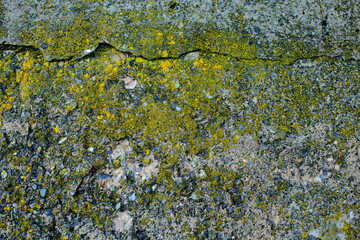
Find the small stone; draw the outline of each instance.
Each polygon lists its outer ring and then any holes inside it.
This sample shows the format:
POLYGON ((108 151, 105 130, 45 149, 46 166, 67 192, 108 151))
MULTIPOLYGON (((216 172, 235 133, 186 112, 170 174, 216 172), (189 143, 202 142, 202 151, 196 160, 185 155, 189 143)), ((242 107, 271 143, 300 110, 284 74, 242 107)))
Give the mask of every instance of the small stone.
POLYGON ((7 173, 4 169, 1 173, 2 178, 6 178, 7 177, 7 173))
POLYGON ((239 126, 239 130, 243 130, 244 128, 244 127, 241 123, 239 126))
POLYGON ((87 49, 82 52, 84 53, 82 54, 87 55, 93 52, 95 50, 91 49, 87 49))
POLYGON ((214 96, 210 95, 210 93, 205 91, 204 89, 203 91, 204 95, 209 99, 212 99, 213 97, 214 96))
POLYGON ((201 52, 197 51, 195 52, 191 52, 185 55, 184 60, 190 61, 194 61, 199 59, 200 53, 201 52))
POLYGON ((320 238, 321 237, 321 233, 320 230, 316 229, 314 229, 308 232, 310 233, 308 235, 312 236, 316 238, 320 238))
POLYGON ((41 189, 40 188, 40 193, 41 197, 45 197, 47 189, 43 189, 45 188, 41 189))
POLYGON ((134 89, 137 85, 137 80, 129 76, 124 77, 126 78, 119 79, 125 83, 125 89, 134 89))
POLYGON ((178 81, 176 81, 174 87, 177 88, 180 86, 180 85, 178 81))
POLYGON ((35 191, 37 189, 37 185, 35 184, 33 184, 32 187, 35 191))
POLYGON ((67 140, 67 137, 64 137, 63 139, 62 137, 58 143, 59 144, 61 144, 67 140))
POLYGON ((89 147, 88 150, 90 152, 94 152, 95 148, 93 147, 89 147))
POLYGON ((22 112, 20 117, 23 118, 26 116, 26 112, 24 111, 22 112))
POLYGON ((109 175, 107 174, 101 174, 100 177, 100 179, 105 179, 109 178, 109 175))
POLYGON ((77 103, 75 102, 74 102, 66 106, 67 110, 68 108, 68 111, 72 111, 77 107, 77 103))
POLYGON ((196 193, 194 191, 190 196, 189 198, 195 200, 195 201, 199 199, 196 193))
POLYGON ((116 210, 120 209, 121 205, 121 202, 120 202, 116 204, 115 209, 116 210))
POLYGON ((134 192, 130 194, 128 199, 131 201, 133 201, 137 200, 137 197, 135 193, 134 192))
POLYGON ((182 108, 181 110, 181 107, 174 103, 171 103, 171 107, 172 109, 177 111, 180 112, 181 112, 182 108))
POLYGON ((230 206, 228 210, 228 213, 231 214, 234 212, 233 207, 234 206, 230 206))
POLYGON ((3 57, 5 57, 10 54, 14 54, 16 52, 12 50, 6 50, 4 51, 3 52, 3 57))
POLYGON ((349 215, 348 221, 350 221, 354 218, 355 218, 354 212, 352 210, 351 212, 350 210, 349 215))
POLYGON ((204 170, 202 168, 199 172, 199 177, 202 178, 206 178, 207 176, 204 170))
POLYGON ((122 167, 126 167, 126 154, 123 154, 121 157, 121 165, 122 167))
POLYGON ((130 230, 133 224, 133 219, 130 215, 129 212, 125 211, 127 212, 118 212, 115 217, 114 217, 112 222, 113 228, 114 230, 118 232, 122 232, 130 230))
POLYGON ((111 58, 112 63, 113 62, 116 62, 124 60, 128 57, 126 54, 113 54, 111 58))
POLYGON ((320 178, 323 183, 325 183, 325 179, 324 175, 320 175, 320 178))
POLYGON ((112 160, 116 160, 119 158, 121 158, 122 161, 124 161, 126 167, 126 155, 127 153, 131 153, 133 149, 132 148, 129 141, 127 140, 125 140, 121 142, 114 148, 109 150, 108 153, 110 157, 112 160))
POLYGON ((112 160, 110 156, 107 156, 108 161, 111 166, 113 164, 112 160))

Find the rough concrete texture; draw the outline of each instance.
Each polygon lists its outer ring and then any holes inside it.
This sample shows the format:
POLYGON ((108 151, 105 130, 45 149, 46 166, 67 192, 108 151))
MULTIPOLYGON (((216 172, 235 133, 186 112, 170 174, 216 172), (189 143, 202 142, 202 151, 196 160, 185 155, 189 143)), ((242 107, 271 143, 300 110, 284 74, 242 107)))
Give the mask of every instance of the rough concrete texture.
POLYGON ((359 217, 360 181, 359 83, 360 65, 358 61, 359 7, 357 1, 74 1, 3 1, 1 2, 0 115, 0 239, 358 239, 360 235, 359 217))
POLYGON ((121 0, 68 0, 64 1, 56 0, 43 1, 39 0, 2 0, 1 7, 2 16, 0 38, 1 42, 13 45, 29 45, 41 49, 47 60, 58 59, 78 58, 90 53, 101 43, 107 43, 122 51, 150 59, 162 57, 177 57, 189 51, 198 50, 228 54, 235 57, 249 59, 263 58, 268 59, 288 59, 313 57, 323 55, 359 59, 359 2, 355 0, 328 1, 308 0, 281 1, 277 0, 231 0, 227 1, 195 0, 184 0, 180 1, 170 0, 137 0, 133 1, 121 0))

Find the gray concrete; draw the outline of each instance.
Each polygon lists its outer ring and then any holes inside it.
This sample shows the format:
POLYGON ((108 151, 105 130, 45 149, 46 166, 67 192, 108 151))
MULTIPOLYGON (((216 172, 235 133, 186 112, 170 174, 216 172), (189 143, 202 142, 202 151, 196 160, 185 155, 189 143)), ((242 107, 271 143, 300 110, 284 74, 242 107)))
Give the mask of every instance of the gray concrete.
POLYGON ((280 59, 285 58, 304 58, 322 55, 359 59, 359 2, 355 0, 344 1, 332 0, 323 1, 309 0, 280 1, 276 0, 264 1, 242 1, 238 0, 222 1, 196 0, 168 1, 162 0, 120 1, 106 0, 102 2, 73 0, 61 1, 48 1, 2 0, 2 21, 0 42, 17 45, 30 45, 41 49, 48 60, 82 56, 95 49, 99 43, 105 42, 122 51, 129 52, 149 58, 154 58, 170 56, 176 57, 186 52, 196 49, 218 52, 244 58, 280 59), (168 36, 174 36, 176 39, 174 44, 154 40, 158 31, 168 36), (255 49, 245 54, 239 50, 239 41, 244 43, 243 47, 255 49), (163 55, 162 51, 167 51, 169 55, 163 55), (180 33, 184 36, 177 38, 180 33), (74 41, 67 41, 69 37, 74 41), (46 30, 42 32, 39 27, 46 30))

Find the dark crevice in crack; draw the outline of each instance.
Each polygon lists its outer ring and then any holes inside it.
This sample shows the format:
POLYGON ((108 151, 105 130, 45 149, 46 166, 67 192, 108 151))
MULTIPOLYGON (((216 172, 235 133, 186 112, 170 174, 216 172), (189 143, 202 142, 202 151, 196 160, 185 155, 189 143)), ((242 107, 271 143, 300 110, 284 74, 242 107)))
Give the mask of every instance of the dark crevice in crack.
POLYGON ((52 63, 53 62, 58 62, 69 61, 73 61, 74 59, 74 58, 72 55, 71 57, 62 59, 52 59, 49 61, 47 61, 52 63))
POLYGON ((11 50, 15 52, 15 53, 19 53, 19 52, 28 50, 33 51, 39 51, 39 49, 35 47, 32 46, 20 45, 6 44, 4 41, 1 45, 0 43, 0 51, 11 50))
POLYGON ((171 57, 162 57, 152 58, 148 58, 142 55, 136 55, 134 54, 131 56, 141 58, 146 60, 149 61, 167 60, 171 60, 171 59, 173 60, 182 59, 188 54, 196 52, 201 52, 205 53, 205 51, 203 51, 200 49, 196 49, 182 53, 177 57, 169 56, 171 57))
MULTIPOLYGON (((66 61, 77 62, 91 58, 95 57, 98 52, 105 48, 111 48, 116 50, 130 57, 135 58, 140 58, 144 59, 148 61, 171 60, 184 59, 186 55, 191 53, 198 52, 206 54, 214 54, 218 56, 229 57, 237 61, 253 61, 276 62, 283 62, 291 65, 298 61, 303 60, 315 60, 321 58, 326 58, 333 59, 342 58, 345 62, 352 61, 360 61, 360 59, 350 58, 345 59, 343 55, 339 55, 331 56, 323 54, 321 55, 310 56, 303 58, 285 58, 281 59, 263 58, 258 57, 248 58, 238 57, 233 55, 229 53, 223 53, 221 52, 204 50, 199 48, 190 50, 180 54, 176 57, 177 56, 161 57, 151 58, 141 55, 137 55, 131 52, 121 51, 115 47, 110 44, 105 42, 101 42, 94 50, 89 53, 79 57, 69 56, 71 57, 60 59, 56 59, 46 60, 49 62, 61 62, 66 61)), ((11 50, 17 53, 28 50, 35 52, 39 52, 43 55, 44 59, 46 59, 43 53, 40 49, 30 45, 29 46, 25 45, 6 44, 4 41, 0 46, 0 51, 11 50)))
POLYGON ((125 51, 121 51, 119 50, 115 47, 110 44, 109 44, 105 42, 100 42, 97 47, 91 52, 81 57, 77 58, 73 58, 73 61, 79 61, 95 57, 96 54, 104 49, 108 48, 111 49, 115 49, 115 50, 124 54, 126 54, 130 57, 132 57, 134 54, 130 52, 125 51))

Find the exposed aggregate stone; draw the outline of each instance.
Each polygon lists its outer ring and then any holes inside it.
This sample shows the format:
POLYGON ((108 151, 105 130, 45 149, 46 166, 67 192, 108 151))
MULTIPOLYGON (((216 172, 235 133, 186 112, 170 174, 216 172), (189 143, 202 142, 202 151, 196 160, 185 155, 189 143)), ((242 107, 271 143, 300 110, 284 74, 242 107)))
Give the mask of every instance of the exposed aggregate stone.
POLYGON ((218 1, 213 4, 209 1, 156 1, 153 6, 146 1, 104 1, 104 4, 79 1, 53 1, 51 6, 38 1, 16 6, 16 1, 2 1, 0 10, 5 21, 0 27, 2 40, 22 46, 1 45, 0 70, 0 239, 357 239, 359 235, 360 134, 359 129, 359 67, 356 36, 358 5, 356 1, 299 1, 295 4, 278 1, 218 1), (33 12, 37 3, 42 10, 48 5, 47 15, 33 12), (183 28, 185 38, 176 46, 178 30, 183 28), (153 20, 148 27, 144 20, 150 16, 153 20), (295 35, 303 39, 295 42, 295 35), (14 15, 24 11, 27 15, 14 15), (96 22, 100 28, 91 27, 96 22))

